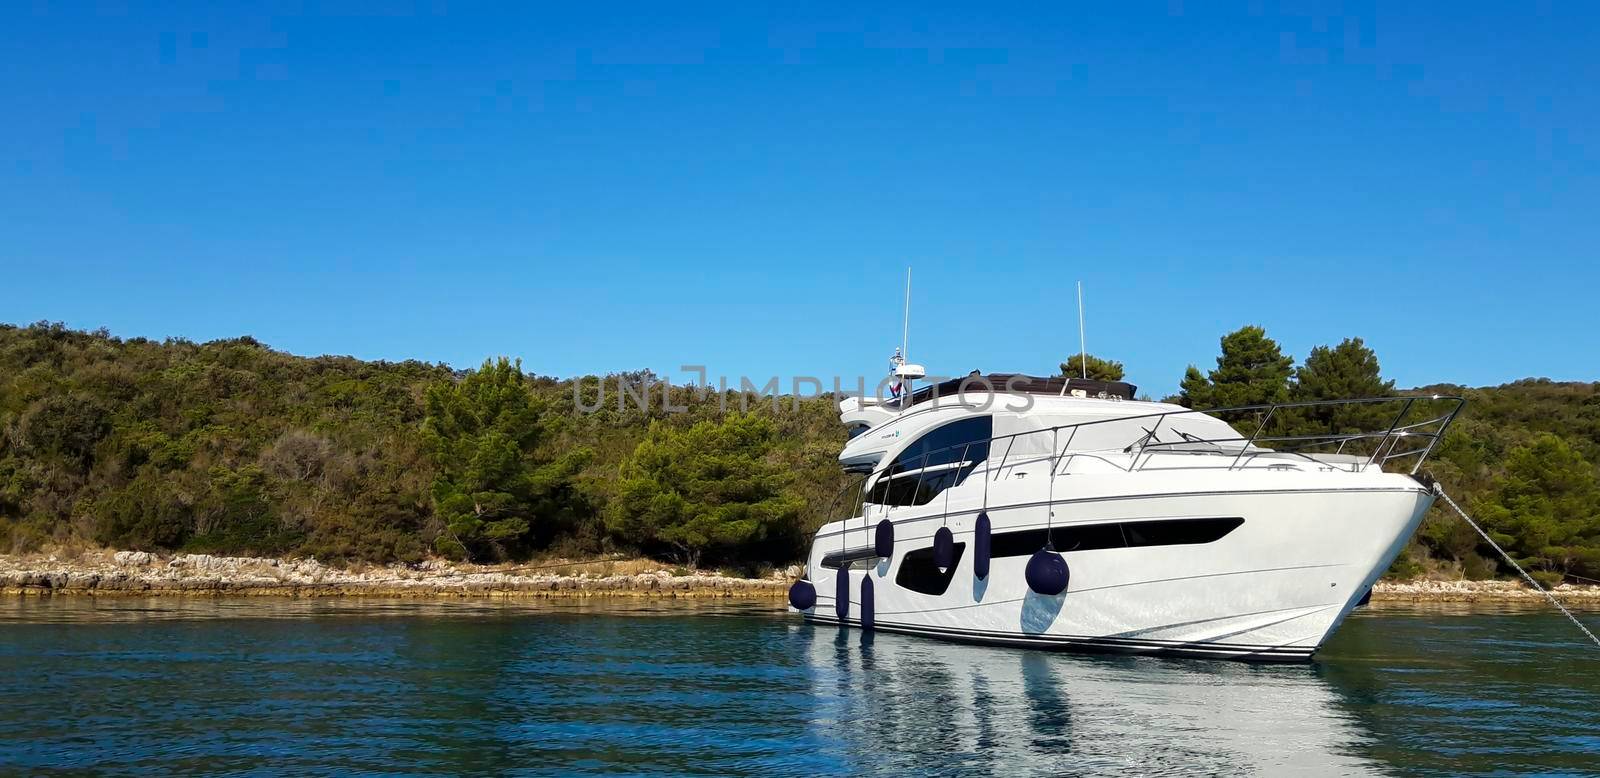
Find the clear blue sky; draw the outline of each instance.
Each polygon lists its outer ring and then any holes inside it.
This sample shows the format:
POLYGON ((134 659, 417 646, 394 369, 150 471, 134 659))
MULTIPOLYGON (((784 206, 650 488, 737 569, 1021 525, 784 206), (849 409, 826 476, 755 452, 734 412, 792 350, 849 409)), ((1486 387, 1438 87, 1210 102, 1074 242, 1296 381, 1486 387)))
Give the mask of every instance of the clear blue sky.
POLYGON ((879 375, 899 338, 902 270, 915 266, 911 356, 935 372, 1048 371, 1077 348, 1073 282, 1087 287, 1090 351, 1127 362, 1131 379, 1158 395, 1173 389, 1187 363, 1210 367, 1224 331, 1259 322, 1298 359, 1313 345, 1363 335, 1402 387, 1443 380, 1481 386, 1527 376, 1600 379, 1600 46, 1600 6, 1590 3, 1295 4, 1137 3, 958 6, 921 2, 866 12, 857 5, 518 3, 379 5, 164 3, 102 5, 25 3, 7 12, 0 59, 0 321, 56 320, 126 336, 212 338, 249 334, 290 352, 473 364, 490 355, 516 355, 536 373, 564 375, 702 362, 716 375, 879 375))

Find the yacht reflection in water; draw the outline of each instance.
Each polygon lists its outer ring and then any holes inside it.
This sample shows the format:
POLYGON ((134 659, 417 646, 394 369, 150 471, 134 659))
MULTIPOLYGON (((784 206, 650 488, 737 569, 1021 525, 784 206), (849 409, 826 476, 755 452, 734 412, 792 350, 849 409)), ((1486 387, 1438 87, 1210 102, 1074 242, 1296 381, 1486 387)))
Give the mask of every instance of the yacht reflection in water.
POLYGON ((818 701, 817 734, 874 763, 874 771, 999 772, 1014 774, 1131 771, 1141 774, 1211 774, 1264 773, 1353 774, 1383 769, 1358 755, 1369 739, 1339 704, 1340 695, 1311 668, 1111 656, 1079 656, 938 642, 897 635, 825 628, 796 627, 809 641, 813 691, 818 701))

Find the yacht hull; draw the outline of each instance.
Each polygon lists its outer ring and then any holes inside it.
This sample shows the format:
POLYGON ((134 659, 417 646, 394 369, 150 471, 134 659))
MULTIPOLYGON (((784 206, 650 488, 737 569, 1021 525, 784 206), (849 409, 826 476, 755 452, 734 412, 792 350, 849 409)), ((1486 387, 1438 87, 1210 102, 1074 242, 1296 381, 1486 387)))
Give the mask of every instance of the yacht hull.
POLYGON ((1390 474, 1347 475, 1336 488, 1308 477, 1254 483, 1233 490, 1216 488, 1229 477, 1190 475, 1158 493, 1133 494, 1111 482, 1102 494, 992 507, 967 505, 954 510, 903 509, 829 525, 816 538, 807 569, 819 596, 804 617, 818 624, 862 625, 862 581, 872 579, 874 629, 966 642, 1041 649, 1166 655, 1268 661, 1307 662, 1398 555, 1432 502, 1432 493, 1408 477, 1390 474), (1225 535, 1204 541, 1061 550, 1070 570, 1069 588, 1058 596, 1044 596, 1029 590, 1024 571, 1030 556, 1015 552, 992 558, 987 578, 973 575, 975 518, 980 510, 989 513, 994 538, 1047 528, 1068 528, 1150 527, 1160 522, 1238 521, 1225 535), (949 526, 961 550, 946 587, 936 594, 907 588, 906 553, 931 547, 936 529, 949 526), (895 549, 891 556, 857 561, 854 569, 831 569, 825 564, 828 553, 870 546, 873 526, 885 516, 894 523, 895 549), (849 603, 841 619, 835 597, 838 574, 848 573, 849 603))

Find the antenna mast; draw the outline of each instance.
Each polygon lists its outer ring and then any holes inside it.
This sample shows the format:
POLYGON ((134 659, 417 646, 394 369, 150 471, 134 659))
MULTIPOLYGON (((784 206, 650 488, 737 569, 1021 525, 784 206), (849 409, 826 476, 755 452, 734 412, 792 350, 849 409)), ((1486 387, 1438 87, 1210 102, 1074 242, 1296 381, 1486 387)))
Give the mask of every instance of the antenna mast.
POLYGON ((1080 342, 1080 367, 1083 380, 1087 378, 1086 345, 1084 322, 1084 317, 1082 284, 1080 279, 1077 283, 1078 310, 1079 316, 1080 342))
POLYGON ((909 310, 911 295, 911 268, 909 265, 907 269, 903 327, 903 336, 901 354, 902 360, 908 360, 909 356, 908 349, 909 315, 909 310))
POLYGON ((890 360, 891 374, 895 379, 896 398, 908 397, 915 379, 924 377, 927 373, 920 365, 910 364, 906 358, 909 346, 909 318, 911 287, 911 269, 908 265, 906 277, 906 288, 902 340, 902 345, 890 360))

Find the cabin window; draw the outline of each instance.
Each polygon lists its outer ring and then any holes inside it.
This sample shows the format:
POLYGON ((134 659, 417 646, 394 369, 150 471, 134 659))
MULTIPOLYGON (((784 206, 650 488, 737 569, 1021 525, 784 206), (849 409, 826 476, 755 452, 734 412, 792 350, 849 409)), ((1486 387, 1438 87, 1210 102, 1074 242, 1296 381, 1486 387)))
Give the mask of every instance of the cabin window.
POLYGON ((874 562, 879 558, 873 548, 869 547, 837 551, 825 554, 821 562, 821 566, 828 569, 839 569, 845 567, 856 567, 862 562, 874 562))
POLYGON ((908 552, 902 560, 895 579, 896 584, 905 589, 929 595, 943 595, 951 583, 964 552, 965 543, 955 543, 951 566, 941 573, 934 564, 932 547, 922 548, 908 552))
POLYGON ((925 434, 899 454, 874 485, 866 500, 871 503, 891 506, 924 505, 947 488, 958 485, 980 464, 986 460, 993 432, 992 416, 980 416, 961 420, 944 425, 925 434))
POLYGON ((1129 547, 1192 544, 1202 544, 1212 542, 1226 535, 1243 523, 1243 518, 1227 518, 1127 522, 1122 524, 1123 533, 1129 547))
MULTIPOLYGON (((1117 548, 1210 543, 1224 537, 1245 521, 1238 517, 1208 518, 1120 522, 1056 527, 1049 530, 1048 539, 1056 550, 1064 552, 1117 548)), ((996 558, 1030 555, 1044 546, 1047 539, 1047 529, 1034 529, 993 534, 991 542, 991 557, 996 558)))

